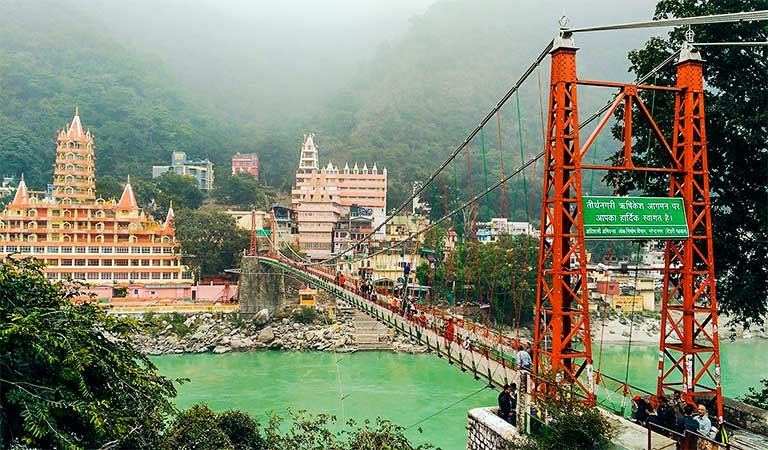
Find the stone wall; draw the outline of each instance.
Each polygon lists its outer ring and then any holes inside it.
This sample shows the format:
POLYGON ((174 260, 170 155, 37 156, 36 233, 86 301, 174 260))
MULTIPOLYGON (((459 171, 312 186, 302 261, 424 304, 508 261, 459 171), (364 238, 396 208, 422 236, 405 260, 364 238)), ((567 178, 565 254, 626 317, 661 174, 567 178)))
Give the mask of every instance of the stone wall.
POLYGON ((739 401, 728 398, 723 398, 724 416, 727 422, 731 423, 747 430, 764 436, 768 436, 768 411, 744 403, 739 401))
MULTIPOLYGON (((241 263, 241 270, 239 286, 239 297, 240 313, 246 316, 252 316, 266 308, 271 316, 280 310, 291 309, 298 306, 298 293, 300 289, 307 287, 306 283, 293 275, 271 265, 259 262, 258 257, 244 256, 241 263)), ((318 305, 335 305, 335 297, 326 291, 319 289, 317 299, 318 305)))
POLYGON ((468 411, 468 427, 467 450, 497 450, 504 449, 516 439, 518 429, 496 415, 497 408, 476 408, 468 411))

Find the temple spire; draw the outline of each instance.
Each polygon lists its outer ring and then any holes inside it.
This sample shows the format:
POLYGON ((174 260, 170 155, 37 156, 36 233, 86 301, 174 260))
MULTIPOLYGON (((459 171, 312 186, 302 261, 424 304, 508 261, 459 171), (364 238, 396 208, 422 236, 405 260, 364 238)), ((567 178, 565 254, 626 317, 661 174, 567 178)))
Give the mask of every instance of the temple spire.
POLYGON ((77 139, 82 138, 85 136, 79 115, 79 108, 76 106, 75 114, 71 123, 67 131, 67 136, 72 139, 77 139))
POLYGON ((23 172, 13 200, 10 205, 13 206, 22 206, 28 204, 29 198, 29 193, 24 178, 23 172))
POLYGON ((164 223, 162 229, 165 234, 175 234, 174 225, 174 221, 175 215, 173 210, 172 199, 169 203, 169 207, 167 215, 164 223))
POLYGON ((128 176, 127 181, 120 199, 115 209, 118 210, 133 210, 138 208, 134 193, 131 186, 130 180, 130 176, 128 176))

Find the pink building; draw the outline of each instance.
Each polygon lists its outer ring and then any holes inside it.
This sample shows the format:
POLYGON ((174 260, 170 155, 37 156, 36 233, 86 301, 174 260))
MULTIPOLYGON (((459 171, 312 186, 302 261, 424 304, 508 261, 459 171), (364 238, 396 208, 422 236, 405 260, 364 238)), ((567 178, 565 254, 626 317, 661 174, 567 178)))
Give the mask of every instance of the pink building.
POLYGON ((238 153, 232 156, 232 176, 242 173, 250 173, 255 179, 259 179, 259 158, 257 154, 242 154, 238 153))
MULTIPOLYGON (((317 147, 314 142, 314 134, 306 135, 302 147, 299 168, 296 174, 296 183, 292 193, 292 204, 297 213, 300 246, 302 251, 316 259, 330 256, 333 251, 333 233, 335 225, 343 215, 348 215, 352 206, 356 206, 356 216, 371 218, 374 228, 383 222, 386 216, 387 174, 386 168, 379 172, 376 163, 370 169, 366 163, 361 168, 357 163, 351 168, 346 163, 343 170, 329 162, 325 167, 320 168, 317 147)), ((381 230, 376 237, 383 238, 385 233, 381 230)))

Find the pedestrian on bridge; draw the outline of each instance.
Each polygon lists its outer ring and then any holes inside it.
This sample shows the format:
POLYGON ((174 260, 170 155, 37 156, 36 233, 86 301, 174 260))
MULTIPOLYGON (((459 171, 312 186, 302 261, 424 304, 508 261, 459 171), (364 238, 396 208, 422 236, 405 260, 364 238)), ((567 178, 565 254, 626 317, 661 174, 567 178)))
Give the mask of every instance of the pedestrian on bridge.
POLYGON ((444 337, 448 346, 450 343, 454 341, 455 335, 455 326, 454 324, 455 318, 451 318, 446 325, 444 333, 444 337))
POLYGON ((706 406, 700 403, 697 407, 698 414, 693 418, 698 424, 698 433, 708 438, 712 429, 711 422, 708 416, 708 412, 706 406))
POLYGON ((532 369, 532 360, 530 354, 528 353, 523 345, 519 345, 517 355, 517 362, 518 368, 530 372, 532 369))

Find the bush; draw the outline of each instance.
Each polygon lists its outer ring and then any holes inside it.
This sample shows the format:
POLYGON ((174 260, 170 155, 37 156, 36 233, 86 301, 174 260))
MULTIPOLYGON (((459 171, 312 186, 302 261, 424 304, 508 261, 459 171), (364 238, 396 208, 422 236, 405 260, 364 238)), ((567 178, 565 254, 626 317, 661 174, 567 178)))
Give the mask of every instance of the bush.
POLYGON ((216 414, 207 406, 203 404, 197 404, 184 411, 179 412, 168 428, 165 435, 165 449, 192 450, 235 450, 234 446, 225 432, 219 428, 219 421, 216 414))
POLYGON ((293 321, 304 324, 310 324, 314 322, 318 317, 318 313, 316 309, 312 307, 303 306, 293 311, 292 315, 293 321))
POLYGON ((257 421, 247 414, 240 411, 232 410, 221 413, 218 417, 218 427, 229 439, 236 450, 257 450, 266 448, 265 443, 259 432, 260 425, 257 421))

